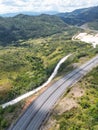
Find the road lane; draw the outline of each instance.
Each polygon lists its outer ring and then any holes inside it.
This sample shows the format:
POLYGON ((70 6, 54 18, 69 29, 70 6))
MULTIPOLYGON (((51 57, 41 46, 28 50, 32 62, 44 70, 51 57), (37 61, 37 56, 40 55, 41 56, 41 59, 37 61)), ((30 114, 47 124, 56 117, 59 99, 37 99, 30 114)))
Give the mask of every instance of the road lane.
POLYGON ((42 122, 45 118, 49 111, 53 106, 54 104, 58 99, 65 91, 67 88, 76 82, 82 77, 89 71, 94 67, 97 65, 98 65, 98 56, 95 57, 80 67, 76 69, 55 83, 50 87, 41 95, 33 102, 17 121, 9 130, 38 130, 38 129, 42 122))

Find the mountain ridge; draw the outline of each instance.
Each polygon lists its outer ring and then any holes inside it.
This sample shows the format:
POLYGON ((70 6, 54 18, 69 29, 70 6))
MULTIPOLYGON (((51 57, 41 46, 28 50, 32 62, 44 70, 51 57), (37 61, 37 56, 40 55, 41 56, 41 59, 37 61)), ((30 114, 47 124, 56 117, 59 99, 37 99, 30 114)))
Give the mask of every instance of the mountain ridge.
POLYGON ((72 25, 81 25, 87 22, 94 21, 96 19, 98 19, 98 6, 94 6, 94 7, 85 8, 81 9, 77 9, 69 13, 57 14, 57 16, 58 16, 65 22, 72 25))
POLYGON ((32 12, 26 11, 28 12, 25 11, 23 12, 10 13, 0 14, 1 17, 13 17, 20 14, 32 16, 38 16, 42 14, 46 14, 53 15, 60 13, 56 11, 52 11, 42 12, 32 12))

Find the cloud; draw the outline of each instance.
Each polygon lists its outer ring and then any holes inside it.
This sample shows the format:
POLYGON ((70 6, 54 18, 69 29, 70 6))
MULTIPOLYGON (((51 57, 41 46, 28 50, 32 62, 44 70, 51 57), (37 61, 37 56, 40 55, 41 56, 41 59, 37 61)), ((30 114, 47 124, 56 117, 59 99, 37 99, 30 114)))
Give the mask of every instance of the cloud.
POLYGON ((92 6, 96 6, 98 4, 98 0, 80 0, 82 1, 76 0, 0 0, 0 13, 9 13, 20 12, 27 11, 38 12, 53 11, 64 12, 71 11, 77 8, 83 8, 92 6))

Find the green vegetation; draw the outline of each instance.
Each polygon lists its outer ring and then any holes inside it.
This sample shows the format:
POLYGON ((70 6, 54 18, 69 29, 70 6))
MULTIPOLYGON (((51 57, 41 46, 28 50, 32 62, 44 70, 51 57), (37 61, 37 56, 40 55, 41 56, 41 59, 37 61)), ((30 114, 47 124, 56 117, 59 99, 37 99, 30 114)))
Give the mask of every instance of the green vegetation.
POLYGON ((21 111, 23 108, 23 103, 21 102, 22 103, 18 103, 17 105, 6 107, 8 108, 2 109, 0 106, 0 130, 4 130, 7 129, 11 124, 13 120, 13 122, 17 119, 17 115, 20 115, 21 111))
MULTIPOLYGON (((85 94, 80 98, 77 99, 78 105, 78 107, 76 108, 72 108, 72 109, 67 111, 60 115, 54 115, 54 117, 59 125, 59 128, 56 130, 97 130, 98 128, 98 67, 96 67, 96 68, 80 81, 80 83, 81 87, 85 90, 85 94)), ((56 128, 52 129, 54 130, 56 128)))
POLYGON ((77 41, 72 41, 71 39, 73 34, 77 32, 79 30, 76 28, 71 28, 65 32, 46 37, 47 38, 30 39, 25 41, 21 40, 18 41, 16 45, 12 46, 2 47, 1 45, 0 56, 0 66, 1 70, 0 77, 0 104, 10 100, 35 88, 39 86, 44 82, 45 82, 52 72, 55 66, 59 60, 67 54, 75 52, 73 57, 68 59, 70 60, 66 62, 61 66, 59 73, 60 71, 64 72, 64 74, 73 69, 72 64, 72 63, 79 62, 79 58, 80 59, 85 56, 87 57, 91 57, 95 55, 98 51, 96 53, 97 47, 95 50, 88 44, 81 42, 77 41))
POLYGON ((62 21, 59 17, 55 16, 48 15, 32 16, 25 15, 19 14, 21 15, 18 15, 14 17, 4 18, 0 17, 0 45, 7 46, 5 45, 12 44, 16 44, 16 40, 17 41, 20 39, 24 40, 24 39, 26 40, 30 38, 35 38, 44 37, 54 34, 59 33, 67 29, 65 28, 68 28, 68 25, 62 21))
MULTIPOLYGON (((57 16, 44 15, 36 16, 29 16, 20 14, 14 17, 4 18, 0 17, 0 104, 4 103, 16 97, 36 88, 46 81, 52 72, 55 66, 61 58, 70 53, 73 53, 72 57, 71 57, 64 63, 62 65, 59 70, 59 74, 57 75, 62 75, 67 73, 74 68, 73 63, 82 63, 92 57, 98 53, 98 47, 95 49, 89 44, 82 42, 76 41, 72 41, 72 36, 77 33, 81 32, 81 29, 74 27, 70 26, 63 21, 65 17, 61 19, 57 16)), ((96 70, 98 72, 98 68, 89 75, 86 79, 90 84, 86 87, 87 91, 86 95, 79 100, 79 107, 61 115, 57 115, 56 118, 60 126, 60 130, 67 130, 65 129, 72 130, 80 129, 82 130, 86 129, 91 130, 98 130, 98 123, 97 125, 98 118, 97 114, 98 108, 97 110, 98 104, 98 94, 96 90, 98 90, 97 86, 98 82, 98 76, 96 70), (89 78, 93 78, 90 81, 89 78)), ((23 102, 16 105, 8 107, 4 109, 0 108, 0 130, 6 129, 11 124, 12 120, 15 120, 20 113, 23 108, 23 102)), ((84 13, 81 18, 77 18, 73 20, 73 16, 71 20, 68 17, 67 22, 70 20, 71 24, 78 24, 80 21, 80 24, 84 23, 85 13, 84 13), (84 15, 84 20, 83 18, 84 15)), ((77 13, 75 14, 78 15, 77 11, 73 13, 77 13)), ((93 14, 92 10, 91 11, 93 14)))
POLYGON ((90 22, 88 23, 88 27, 93 30, 98 30, 98 20, 94 20, 96 21, 90 22))

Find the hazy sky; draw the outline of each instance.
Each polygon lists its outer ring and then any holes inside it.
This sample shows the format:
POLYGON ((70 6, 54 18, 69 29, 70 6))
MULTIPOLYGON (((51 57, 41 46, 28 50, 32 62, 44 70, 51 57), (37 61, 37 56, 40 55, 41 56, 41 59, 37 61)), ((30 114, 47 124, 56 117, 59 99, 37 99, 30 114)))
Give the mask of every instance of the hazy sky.
POLYGON ((71 11, 78 8, 83 8, 93 6, 97 6, 98 4, 98 0, 0 0, 0 14, 4 13, 8 13, 21 12, 25 11, 40 12, 51 11, 64 12, 71 11))

